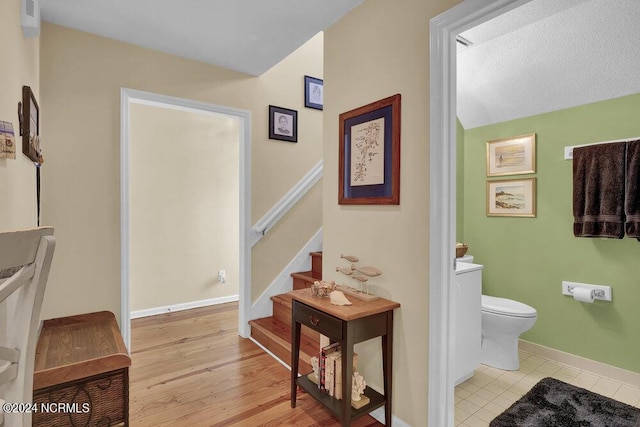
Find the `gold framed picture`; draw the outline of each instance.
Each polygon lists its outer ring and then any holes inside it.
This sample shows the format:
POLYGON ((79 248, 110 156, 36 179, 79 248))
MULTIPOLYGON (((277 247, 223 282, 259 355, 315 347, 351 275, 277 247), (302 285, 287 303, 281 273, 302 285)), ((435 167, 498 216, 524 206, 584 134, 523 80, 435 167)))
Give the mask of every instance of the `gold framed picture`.
POLYGON ((536 160, 535 156, 536 140, 536 133, 503 139, 487 141, 487 176, 497 176, 523 174, 536 173, 536 160))
POLYGON ((487 199, 486 212, 487 216, 536 217, 536 178, 527 178, 527 179, 487 181, 487 199))

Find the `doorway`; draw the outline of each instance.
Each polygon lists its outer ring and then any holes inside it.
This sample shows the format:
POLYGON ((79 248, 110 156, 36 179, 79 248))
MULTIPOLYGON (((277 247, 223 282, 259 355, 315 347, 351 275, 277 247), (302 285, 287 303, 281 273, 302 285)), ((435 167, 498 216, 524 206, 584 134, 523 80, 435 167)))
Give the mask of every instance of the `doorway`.
POLYGON ((450 335, 453 328, 451 312, 451 293, 454 277, 456 226, 456 36, 464 31, 527 3, 532 0, 466 0, 430 21, 430 199, 430 222, 429 335, 428 426, 454 426, 454 382, 452 366, 453 342, 450 335))
MULTIPOLYGON (((233 245, 237 263, 237 292, 239 303, 239 315, 238 324, 239 334, 243 337, 249 336, 248 323, 250 311, 250 272, 251 266, 249 237, 250 223, 250 112, 211 104, 123 88, 121 92, 121 331, 126 344, 130 347, 131 333, 131 317, 132 303, 131 298, 132 266, 131 262, 132 250, 132 226, 136 220, 132 213, 132 181, 134 174, 131 167, 132 155, 131 135, 132 127, 131 117, 133 108, 137 111, 140 106, 157 108, 162 110, 218 117, 223 122, 237 127, 237 188, 235 196, 237 203, 237 223, 235 220, 233 238, 237 239, 237 246, 233 245)), ((170 176, 172 171, 163 171, 170 176)), ((149 152, 150 159, 155 155, 149 152)))

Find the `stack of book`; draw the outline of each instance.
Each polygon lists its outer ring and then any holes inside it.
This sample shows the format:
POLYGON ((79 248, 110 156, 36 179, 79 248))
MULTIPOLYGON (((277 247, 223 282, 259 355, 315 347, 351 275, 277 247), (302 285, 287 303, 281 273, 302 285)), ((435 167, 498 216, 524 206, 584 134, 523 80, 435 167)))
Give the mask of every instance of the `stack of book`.
MULTIPOLYGON (((333 343, 321 348, 319 359, 319 378, 315 378, 313 373, 309 375, 310 379, 318 384, 319 389, 340 401, 342 398, 342 357, 340 343, 333 343)), ((354 353, 353 362, 353 371, 357 371, 357 354, 354 353)))

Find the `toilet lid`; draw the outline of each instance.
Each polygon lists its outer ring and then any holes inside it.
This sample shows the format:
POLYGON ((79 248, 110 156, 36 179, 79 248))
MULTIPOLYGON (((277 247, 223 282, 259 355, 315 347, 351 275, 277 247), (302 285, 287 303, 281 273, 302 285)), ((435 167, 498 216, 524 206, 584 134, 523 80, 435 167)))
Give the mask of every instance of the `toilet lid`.
POLYGON ((537 316, 537 310, 525 304, 519 302, 504 298, 482 295, 482 311, 497 314, 515 317, 524 317, 529 318, 537 316))

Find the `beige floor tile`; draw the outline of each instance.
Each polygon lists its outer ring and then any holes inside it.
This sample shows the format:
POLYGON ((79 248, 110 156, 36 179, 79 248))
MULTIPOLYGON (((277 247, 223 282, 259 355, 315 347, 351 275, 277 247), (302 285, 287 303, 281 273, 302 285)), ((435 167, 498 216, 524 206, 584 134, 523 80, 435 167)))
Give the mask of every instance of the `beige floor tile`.
POLYGON ((463 399, 471 395, 473 393, 472 392, 466 389, 459 386, 457 387, 456 387, 454 391, 454 395, 457 397, 463 398, 463 399))
POLYGON ((547 361, 548 360, 537 356, 532 356, 528 358, 527 358, 526 362, 530 364, 534 364, 538 366, 543 364, 543 363, 547 361))
POLYGON ((491 402, 493 403, 504 408, 504 409, 508 409, 517 399, 518 398, 514 399, 509 396, 501 396, 503 395, 499 396, 491 402))
POLYGON ((512 401, 510 402, 513 403, 519 399, 523 395, 514 392, 510 390, 507 390, 501 395, 500 396, 505 398, 512 401))
POLYGON ((623 385, 619 382, 608 378, 601 377, 596 383, 595 386, 599 387, 600 388, 606 388, 611 390, 615 392, 616 391, 623 385))
POLYGON ((530 382, 522 381, 520 381, 512 386, 509 390, 522 396, 523 395, 527 393, 535 384, 531 384, 530 382))
POLYGON ((481 389, 476 392, 476 396, 477 395, 489 401, 491 401, 504 391, 504 390, 499 393, 495 393, 495 392, 489 390, 485 387, 485 388, 481 389))
POLYGON ((589 389, 594 386, 601 377, 584 371, 571 381, 571 384, 587 389, 589 389))
POLYGON ((613 398, 617 390, 613 390, 605 387, 600 386, 597 384, 592 387, 590 391, 601 395, 606 397, 613 398))
POLYGON ((496 416, 502 413, 507 408, 500 405, 499 405, 494 401, 492 401, 485 405, 484 408, 492 413, 496 416))
POLYGON ((472 415, 474 416, 481 419, 482 420, 488 422, 492 421, 496 416, 497 415, 490 411, 485 408, 481 408, 474 414, 472 415))
POLYGON ((487 399, 480 396, 479 397, 478 393, 472 395, 465 399, 466 400, 476 405, 481 408, 491 401, 489 400, 491 399, 487 399))
POLYGON ((469 382, 469 379, 458 386, 459 387, 472 393, 478 392, 477 391, 481 388, 476 385, 469 382))
POLYGON ((621 385, 621 386, 614 395, 614 399, 618 400, 622 402, 633 406, 637 405, 640 398, 640 389, 626 385, 621 385))
POLYGON ((454 419, 457 421, 463 421, 468 418, 471 414, 468 412, 460 408, 456 407, 454 411, 454 419))
POLYGON ((476 411, 480 409, 480 406, 466 400, 461 401, 463 402, 458 403, 455 407, 455 410, 459 408, 471 414, 475 413, 476 411))
POLYGON ((484 391, 485 390, 489 391, 497 395, 499 395, 506 391, 506 388, 499 386, 493 382, 484 387, 484 391))
POLYGON ((489 426, 489 422, 481 419, 473 415, 466 420, 465 419, 465 424, 466 424, 470 427, 487 427, 489 426))

